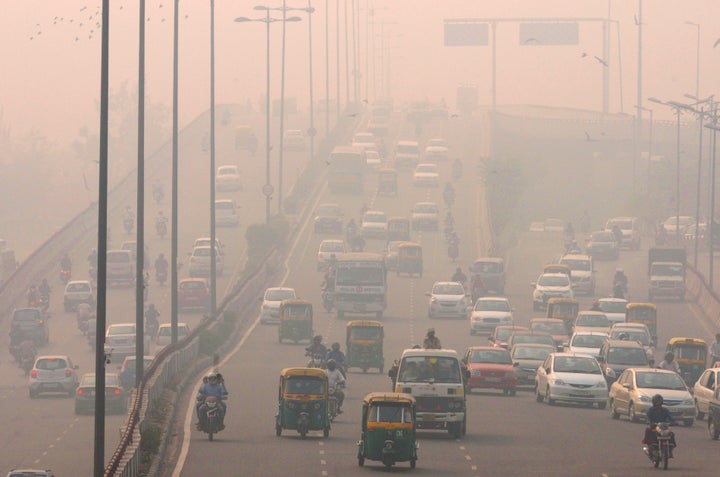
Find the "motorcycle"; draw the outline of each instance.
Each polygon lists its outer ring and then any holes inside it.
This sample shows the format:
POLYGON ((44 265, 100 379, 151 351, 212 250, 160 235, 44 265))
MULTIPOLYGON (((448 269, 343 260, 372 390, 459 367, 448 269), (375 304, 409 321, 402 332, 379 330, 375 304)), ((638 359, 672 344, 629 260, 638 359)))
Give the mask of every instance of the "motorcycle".
POLYGON ((71 279, 71 273, 70 269, 61 268, 60 272, 59 277, 61 281, 63 284, 67 284, 71 279))
POLYGON ((459 245, 456 243, 450 243, 448 246, 448 256, 454 263, 458 257, 459 253, 459 245))
POLYGON ((155 187, 153 190, 153 197, 156 203, 158 204, 162 201, 163 197, 163 191, 161 187, 155 187))
POLYGON ((329 388, 328 401, 328 415, 331 422, 335 419, 339 413, 338 399, 337 398, 336 391, 342 390, 346 386, 342 383, 338 383, 337 387, 333 387, 329 388))
POLYGON ((312 368, 325 369, 325 362, 324 358, 325 357, 320 354, 313 354, 308 362, 307 366, 308 368, 312 368))
POLYGON ((208 397, 199 396, 198 400, 204 399, 204 401, 200 408, 200 414, 205 416, 199 421, 198 430, 199 430, 208 434, 208 441, 214 441, 214 435, 224 429, 224 426, 220 415, 222 403, 218 403, 216 396, 206 396, 208 397))
POLYGON ((669 428, 670 424, 668 423, 658 423, 652 430, 655 434, 656 438, 655 442, 648 444, 643 447, 644 452, 653 463, 654 467, 659 467, 662 462, 663 470, 667 470, 670 456, 670 448, 671 432, 669 428))
POLYGON ((42 294, 39 294, 38 307, 39 308, 44 312, 46 312, 49 308, 49 301, 50 299, 49 294, 44 293, 40 293, 42 294))
POLYGON ((323 291, 322 296, 322 302, 323 306, 328 313, 331 312, 334 306, 334 295, 329 291, 323 291))
POLYGON ((160 238, 164 238, 167 233, 167 222, 164 220, 157 220, 156 223, 156 231, 160 238))
POLYGON ((128 235, 132 233, 133 228, 134 224, 134 219, 130 217, 126 217, 123 221, 123 225, 125 230, 128 235))
POLYGON ((166 269, 157 269, 156 272, 156 280, 160 286, 164 286, 165 282, 167 281, 167 277, 168 273, 166 269))

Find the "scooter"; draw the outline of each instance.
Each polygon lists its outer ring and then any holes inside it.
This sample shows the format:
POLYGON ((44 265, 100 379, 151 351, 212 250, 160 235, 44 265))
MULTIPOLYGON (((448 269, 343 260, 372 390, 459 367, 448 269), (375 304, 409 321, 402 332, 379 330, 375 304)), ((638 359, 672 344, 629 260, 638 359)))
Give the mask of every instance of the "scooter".
POLYGON ((165 283, 167 279, 167 270, 161 269, 157 269, 156 272, 156 280, 160 286, 164 286, 165 283))
POLYGON ((61 269, 60 272, 59 277, 61 281, 63 284, 67 284, 71 279, 71 271, 68 269, 61 269))
MULTIPOLYGON (((216 396, 209 396, 203 399, 204 401, 200 408, 199 412, 205 415, 200 421, 197 429, 208 434, 208 441, 214 441, 214 435, 224 429, 220 414, 220 409, 222 404, 218 402, 216 396)), ((202 397, 197 398, 201 399, 202 397)))
POLYGON ((162 220, 158 220, 157 222, 156 220, 156 231, 160 238, 164 238, 167 233, 167 225, 166 221, 162 220))

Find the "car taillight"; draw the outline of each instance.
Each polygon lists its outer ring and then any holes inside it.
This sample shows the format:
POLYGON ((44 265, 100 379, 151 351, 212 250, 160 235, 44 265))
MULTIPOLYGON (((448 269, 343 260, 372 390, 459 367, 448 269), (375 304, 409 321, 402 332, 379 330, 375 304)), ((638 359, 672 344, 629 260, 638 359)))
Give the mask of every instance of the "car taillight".
POLYGON ((33 369, 31 372, 31 377, 33 378, 37 378, 37 370, 33 369))
POLYGON ((83 390, 79 388, 78 390, 77 388, 77 395, 82 395, 84 394, 83 390))
POLYGON ((66 377, 70 377, 72 373, 71 372, 69 369, 66 369, 65 372, 66 377))
POLYGON ((115 390, 114 388, 113 394, 118 395, 122 394, 121 393, 121 390, 116 388, 115 390))

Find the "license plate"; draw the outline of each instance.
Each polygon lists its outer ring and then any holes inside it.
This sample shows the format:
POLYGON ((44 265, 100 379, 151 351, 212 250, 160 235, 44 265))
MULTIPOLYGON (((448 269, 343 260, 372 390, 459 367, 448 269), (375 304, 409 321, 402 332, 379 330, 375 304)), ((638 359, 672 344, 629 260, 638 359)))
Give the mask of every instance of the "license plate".
POLYGON ((501 382, 501 378, 487 378, 484 380, 490 383, 497 383, 501 382))
POLYGON ((365 306, 364 304, 355 304, 353 307, 354 310, 357 311, 364 311, 366 307, 365 306))
POLYGON ((434 415, 428 414, 426 414, 422 416, 422 420, 425 421, 433 421, 434 419, 434 415))
POLYGON ((575 390, 577 391, 573 391, 572 395, 579 396, 585 396, 589 395, 589 392, 587 391, 575 390))
POLYGON ((59 384, 57 383, 45 383, 44 386, 45 388, 54 389, 59 388, 59 384))

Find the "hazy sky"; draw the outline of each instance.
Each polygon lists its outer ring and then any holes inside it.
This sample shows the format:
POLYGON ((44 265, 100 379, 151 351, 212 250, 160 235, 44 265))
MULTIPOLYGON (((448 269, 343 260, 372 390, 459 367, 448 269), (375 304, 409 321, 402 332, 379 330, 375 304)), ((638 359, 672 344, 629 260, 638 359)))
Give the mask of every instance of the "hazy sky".
MULTIPOLYGON (((443 47, 443 20, 447 18, 590 18, 607 17, 609 4, 612 20, 610 63, 610 112, 616 112, 622 108, 630 114, 637 103, 637 0, 442 0, 347 0, 349 24, 352 19, 352 6, 359 7, 359 43, 360 99, 383 94, 381 56, 390 80, 386 86, 398 102, 418 98, 445 99, 452 108, 459 83, 476 84, 483 104, 491 102, 491 47, 443 47), (374 11, 375 47, 366 48, 368 7, 374 11), (366 70, 375 80, 364 85, 366 70)), ((34 129, 62 144, 72 141, 81 127, 98 128, 100 52, 100 0, 2 0, 2 12, 3 73, 0 79, 0 107, 14 137, 34 129)), ((602 55, 602 30, 600 22, 581 22, 578 46, 518 46, 518 23, 502 22, 497 29, 497 103, 527 103, 601 110, 602 64, 593 57, 602 55)), ((701 24, 701 96, 718 93, 715 89, 720 82, 720 46, 712 48, 720 33, 720 0, 645 0, 643 7, 643 96, 682 101, 684 93, 695 93, 697 28, 684 22, 701 24)), ((264 12, 253 11, 254 0, 216 0, 216 102, 256 102, 265 94, 266 34, 265 23, 233 23, 237 16, 260 17, 264 12)), ((209 108, 209 0, 180 0, 180 97, 181 125, 209 108)), ((147 0, 146 93, 150 101, 171 104, 173 0, 147 0)), ((137 81, 138 41, 138 1, 112 0, 111 5, 111 47, 110 72, 112 88, 126 82, 134 89, 137 81)), ((295 97, 303 108, 308 102, 308 25, 306 12, 291 12, 302 16, 302 22, 286 24, 286 97, 295 97)), ((313 0, 314 97, 319 101, 325 98, 325 0, 313 0)), ((279 96, 281 23, 271 24, 271 57, 272 97, 279 96)), ((330 0, 330 97, 336 97, 336 55, 335 17, 337 0, 330 0)), ((345 101, 345 36, 341 33, 341 99, 345 101)), ((672 117, 667 108, 652 104, 657 117, 672 117)), ((286 1, 289 7, 307 7, 307 1, 286 1)), ((344 0, 341 4, 341 25, 345 20, 344 0)), ((352 57, 352 34, 348 37, 352 57)), ((276 0, 268 5, 282 5, 276 0)))

